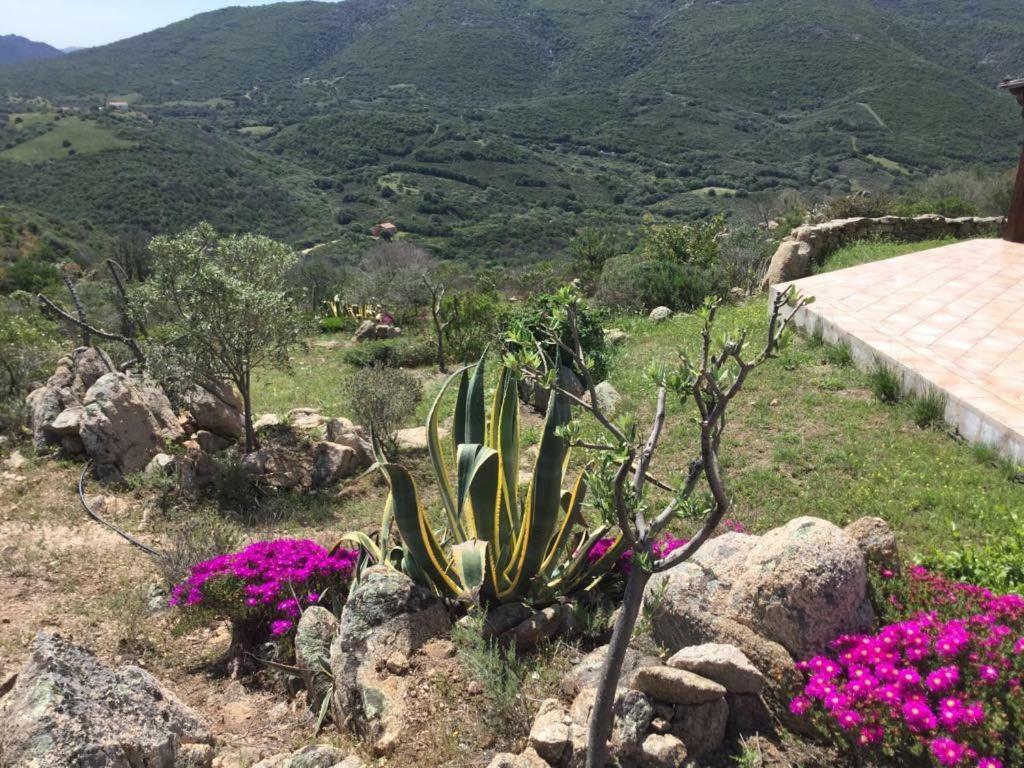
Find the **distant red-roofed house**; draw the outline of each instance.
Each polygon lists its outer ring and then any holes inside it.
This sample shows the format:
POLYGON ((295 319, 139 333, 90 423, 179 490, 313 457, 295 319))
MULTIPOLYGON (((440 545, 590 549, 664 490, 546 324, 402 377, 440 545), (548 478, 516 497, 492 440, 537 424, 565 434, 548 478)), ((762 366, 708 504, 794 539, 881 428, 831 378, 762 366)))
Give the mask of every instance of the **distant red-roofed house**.
POLYGON ((394 224, 390 222, 384 222, 375 226, 371 229, 371 233, 374 237, 378 237, 387 240, 389 240, 398 234, 398 227, 394 224))

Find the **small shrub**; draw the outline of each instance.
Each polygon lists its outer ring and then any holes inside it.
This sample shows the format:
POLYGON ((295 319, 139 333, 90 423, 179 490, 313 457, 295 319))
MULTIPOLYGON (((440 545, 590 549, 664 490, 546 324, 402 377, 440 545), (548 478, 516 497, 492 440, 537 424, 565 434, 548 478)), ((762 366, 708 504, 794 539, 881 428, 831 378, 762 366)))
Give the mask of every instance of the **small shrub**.
POLYGON ((194 567, 200 563, 211 559, 222 553, 236 550, 241 544, 241 536, 235 527, 214 515, 190 514, 187 520, 173 529, 166 544, 161 551, 162 556, 158 563, 162 575, 167 586, 172 589, 186 580, 194 567))
POLYGON ((844 343, 840 343, 832 345, 825 345, 825 359, 831 365, 842 367, 849 367, 852 363, 852 354, 849 345, 844 343))
POLYGON ((602 306, 623 311, 646 312, 658 306, 667 306, 675 310, 686 311, 696 308, 710 295, 724 295, 729 288, 721 265, 682 264, 666 260, 648 260, 633 254, 609 259, 600 277, 595 295, 595 301, 602 306))
POLYGON ((899 376, 891 369, 881 365, 873 371, 869 377, 871 390, 877 399, 884 403, 891 404, 897 403, 901 397, 901 382, 899 376))
POLYGON ((374 341, 360 343, 345 351, 343 358, 346 363, 359 368, 381 365, 396 368, 400 367, 413 368, 431 365, 436 360, 436 348, 429 340, 416 338, 401 339, 374 341))
POLYGON ((913 397, 910 406, 913 419, 916 425, 922 429, 935 428, 940 427, 944 422, 944 416, 946 404, 945 398, 936 394, 930 394, 923 397, 913 397))
MULTIPOLYGON (((542 330, 550 322, 554 324, 562 342, 568 345, 573 345, 571 326, 564 316, 554 317, 559 301, 557 294, 537 294, 510 316, 509 327, 521 331, 524 338, 531 338, 540 343, 549 359, 555 359, 557 344, 543 335, 542 330)), ((577 315, 577 323, 581 346, 588 358, 591 371, 595 382, 602 380, 608 376, 609 354, 605 344, 603 328, 606 314, 581 303, 577 315)))
POLYGON ((964 542, 955 525, 952 534, 952 546, 938 550, 922 560, 925 566, 941 572, 950 578, 984 586, 1002 592, 1024 592, 1024 517, 1011 511, 1008 523, 1001 520, 994 538, 983 544, 973 545, 964 542))
POLYGON ((412 416, 422 396, 422 387, 416 376, 405 370, 377 364, 363 369, 350 377, 347 385, 349 408, 354 419, 371 430, 390 453, 396 449, 395 440, 396 432, 408 418, 412 416))
POLYGON ((471 678, 480 683, 488 700, 487 720, 504 735, 517 735, 528 731, 530 723, 530 713, 523 696, 522 690, 528 671, 526 664, 518 658, 514 645, 503 645, 485 637, 483 615, 476 611, 467 620, 456 625, 452 633, 452 639, 456 646, 459 660, 471 678))
POLYGON ((323 317, 319 319, 319 328, 320 332, 325 334, 340 333, 351 329, 351 323, 348 323, 344 317, 336 316, 331 316, 327 317, 323 317))

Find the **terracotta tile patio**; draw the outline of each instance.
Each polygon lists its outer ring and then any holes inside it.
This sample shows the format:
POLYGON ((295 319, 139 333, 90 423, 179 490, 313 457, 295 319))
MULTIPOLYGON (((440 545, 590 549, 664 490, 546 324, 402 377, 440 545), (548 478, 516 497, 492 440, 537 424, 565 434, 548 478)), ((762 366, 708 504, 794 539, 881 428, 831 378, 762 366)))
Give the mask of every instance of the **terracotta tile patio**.
POLYGON ((820 329, 825 341, 849 343, 855 362, 864 370, 885 364, 901 375, 905 390, 921 394, 940 390, 947 398, 946 419, 967 439, 991 445, 1024 464, 1024 246, 999 240, 973 240, 793 281, 802 294, 816 298, 796 319, 799 326, 810 332, 820 329))

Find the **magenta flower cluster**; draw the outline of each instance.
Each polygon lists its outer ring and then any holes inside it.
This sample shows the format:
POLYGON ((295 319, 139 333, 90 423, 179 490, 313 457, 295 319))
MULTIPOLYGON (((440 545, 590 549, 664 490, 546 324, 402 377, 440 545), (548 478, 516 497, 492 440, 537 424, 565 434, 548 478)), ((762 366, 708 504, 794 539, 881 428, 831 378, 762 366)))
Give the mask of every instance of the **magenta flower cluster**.
POLYGON ((240 588, 242 605, 229 606, 231 613, 265 617, 273 636, 283 636, 292 630, 304 606, 318 602, 324 590, 341 587, 351 580, 358 558, 358 550, 341 549, 331 552, 311 540, 280 539, 256 542, 238 552, 221 555, 193 566, 189 577, 173 589, 169 604, 185 608, 203 606, 211 607, 213 587, 236 586, 240 588))
MULTIPOLYGON (((660 559, 685 546, 689 540, 676 537, 671 534, 667 534, 653 544, 654 555, 660 559)), ((611 537, 601 538, 593 547, 588 554, 588 559, 591 564, 597 563, 615 544, 615 538, 611 537)), ((633 554, 632 549, 627 549, 620 556, 613 569, 627 576, 631 570, 633 554)), ((746 533, 744 526, 738 521, 727 519, 722 522, 722 526, 731 532, 746 533)))
POLYGON ((1017 595, 999 596, 974 585, 950 582, 921 568, 913 568, 907 578, 908 587, 902 595, 894 589, 889 603, 900 608, 926 604, 930 610, 917 610, 907 618, 884 626, 875 634, 838 637, 831 655, 814 657, 797 665, 808 677, 804 691, 791 700, 792 713, 811 716, 852 749, 878 749, 880 755, 913 757, 941 767, 1006 768, 1024 759, 1022 720, 1024 709, 1021 680, 1024 670, 1024 598, 1017 595))

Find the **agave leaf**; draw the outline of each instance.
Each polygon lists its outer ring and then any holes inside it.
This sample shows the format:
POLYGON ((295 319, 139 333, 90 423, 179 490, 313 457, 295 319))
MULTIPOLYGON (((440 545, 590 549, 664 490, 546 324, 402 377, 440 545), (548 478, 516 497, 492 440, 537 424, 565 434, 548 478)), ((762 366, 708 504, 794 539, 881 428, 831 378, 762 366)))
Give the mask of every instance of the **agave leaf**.
POLYGON ((452 437, 455 451, 457 455, 458 447, 465 441, 466 417, 466 406, 467 400, 469 379, 468 374, 468 368, 463 368, 461 372, 457 397, 453 417, 453 422, 452 437))
POLYGON ((486 411, 484 403, 485 373, 484 359, 482 358, 476 365, 474 373, 469 382, 466 396, 464 432, 463 442, 484 445, 486 436, 486 411))
POLYGON ((459 398, 463 397, 462 392, 468 367, 455 372, 446 380, 430 410, 426 426, 428 450, 442 503, 451 533, 460 541, 465 539, 465 533, 459 520, 458 511, 450 480, 442 443, 439 436, 438 415, 441 402, 451 384, 457 377, 461 377, 459 398))
POLYGON ((410 559, 430 583, 434 584, 438 591, 450 597, 458 597, 462 590, 452 576, 452 566, 435 536, 420 502, 413 479, 405 468, 394 464, 385 464, 381 468, 390 485, 395 520, 406 548, 406 560, 410 559))
POLYGON ((562 468, 567 447, 565 440, 557 432, 571 419, 571 410, 563 395, 553 390, 549 402, 547 417, 521 523, 522 533, 518 542, 509 573, 510 586, 504 593, 509 596, 523 594, 539 571, 560 522, 562 468))
POLYGON ((454 570, 464 590, 461 597, 476 600, 485 582, 487 571, 487 556, 488 542, 475 539, 471 539, 452 548, 454 570))
POLYGON ((332 555, 343 544, 348 543, 355 544, 369 554, 373 561, 380 563, 382 559, 382 548, 368 535, 364 532, 360 531, 353 531, 342 535, 331 551, 332 555))
POLYGON ((573 527, 576 522, 582 519, 581 509, 586 493, 585 475, 581 474, 575 482, 572 490, 559 506, 562 513, 560 525, 551 543, 544 561, 540 567, 540 573, 547 575, 557 564, 558 558, 568 541, 573 527))
POLYGON ((520 447, 519 405, 515 379, 509 369, 503 369, 494 398, 491 432, 492 447, 498 451, 500 476, 498 503, 495 513, 496 545, 500 551, 491 553, 500 573, 505 573, 515 548, 515 532, 518 528, 521 518, 519 499, 519 469, 520 447))

